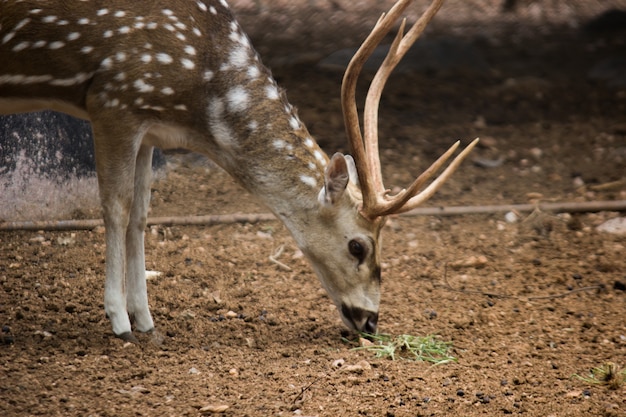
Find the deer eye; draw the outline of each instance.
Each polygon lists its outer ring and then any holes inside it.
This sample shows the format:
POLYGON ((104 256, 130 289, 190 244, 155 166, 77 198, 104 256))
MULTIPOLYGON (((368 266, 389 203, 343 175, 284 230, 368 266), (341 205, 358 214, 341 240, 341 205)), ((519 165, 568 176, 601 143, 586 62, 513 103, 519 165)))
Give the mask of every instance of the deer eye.
POLYGON ((365 260, 366 251, 365 247, 362 243, 357 240, 354 240, 354 239, 349 241, 348 246, 349 251, 351 255, 358 259, 359 263, 363 262, 364 258, 365 260))

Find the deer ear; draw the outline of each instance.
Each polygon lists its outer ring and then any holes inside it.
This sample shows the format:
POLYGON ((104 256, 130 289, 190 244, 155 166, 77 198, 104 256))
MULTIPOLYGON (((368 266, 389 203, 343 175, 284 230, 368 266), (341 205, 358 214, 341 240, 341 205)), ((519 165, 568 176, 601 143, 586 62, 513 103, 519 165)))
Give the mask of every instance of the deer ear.
POLYGON ((350 155, 345 155, 344 157, 346 161, 348 168, 349 178, 350 182, 351 182, 358 186, 360 185, 358 173, 355 162, 352 156, 350 155))
POLYGON ((319 202, 324 205, 331 205, 338 201, 343 194, 347 186, 350 177, 349 172, 348 164, 343 154, 339 153, 335 153, 331 159, 325 171, 325 181, 324 186, 320 192, 319 197, 319 202))

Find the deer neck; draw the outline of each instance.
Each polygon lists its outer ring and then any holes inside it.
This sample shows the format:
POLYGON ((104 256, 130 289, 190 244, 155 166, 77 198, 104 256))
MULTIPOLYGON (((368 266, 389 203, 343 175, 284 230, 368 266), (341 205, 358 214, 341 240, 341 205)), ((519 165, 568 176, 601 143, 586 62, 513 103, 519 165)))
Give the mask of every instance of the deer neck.
POLYGON ((202 141, 198 150, 206 154, 219 164, 247 190, 260 200, 282 220, 299 242, 304 232, 300 230, 318 208, 318 194, 324 183, 324 171, 329 159, 312 137, 267 70, 256 61, 239 73, 216 74, 215 87, 208 99, 205 126, 212 139, 202 141), (228 77, 229 84, 219 80, 220 76, 228 77), (239 80, 233 84, 233 79, 239 80))

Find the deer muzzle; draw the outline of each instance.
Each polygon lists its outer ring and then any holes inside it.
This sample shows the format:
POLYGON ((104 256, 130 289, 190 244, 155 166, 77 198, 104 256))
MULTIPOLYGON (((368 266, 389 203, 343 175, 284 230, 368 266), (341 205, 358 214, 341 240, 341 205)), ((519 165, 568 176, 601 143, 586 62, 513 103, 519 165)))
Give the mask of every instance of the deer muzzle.
POLYGON ((349 327, 353 330, 370 334, 376 333, 378 318, 378 312, 370 311, 357 307, 352 307, 342 303, 341 308, 341 313, 343 320, 346 324, 349 327))

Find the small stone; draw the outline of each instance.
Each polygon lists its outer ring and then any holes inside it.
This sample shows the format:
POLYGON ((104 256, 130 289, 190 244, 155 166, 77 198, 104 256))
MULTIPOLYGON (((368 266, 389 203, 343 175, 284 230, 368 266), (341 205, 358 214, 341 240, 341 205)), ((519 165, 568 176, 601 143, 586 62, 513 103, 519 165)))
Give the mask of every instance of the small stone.
POLYGON ((535 159, 539 159, 542 157, 543 153, 543 151, 539 148, 535 147, 530 149, 530 153, 535 159))
POLYGON ((231 310, 225 314, 226 317, 231 319, 236 318, 239 316, 238 313, 235 312, 231 310))
POLYGON ((469 258, 451 263, 450 266, 455 269, 466 268, 466 267, 481 268, 487 265, 488 259, 483 254, 478 256, 470 256, 469 258))
POLYGON ((505 214, 504 218, 506 222, 511 224, 515 223, 519 221, 519 217, 515 212, 511 211, 510 211, 505 214))
POLYGON ((578 176, 573 179, 573 183, 574 187, 579 188, 584 186, 585 184, 584 180, 580 177, 578 176))
POLYGON ((626 217, 619 217, 608 220, 600 225, 596 229, 597 231, 602 232, 613 234, 622 235, 626 235, 626 217))
POLYGON ((360 337, 359 340, 359 346, 362 347, 368 347, 373 345, 374 343, 368 339, 360 337))
POLYGON ((199 412, 203 414, 219 413, 223 413, 227 411, 229 407, 230 406, 224 405, 217 405, 211 404, 213 405, 207 405, 199 409, 199 412))
POLYGON ((200 371, 198 370, 194 367, 190 368, 188 372, 193 375, 200 374, 200 371))
POLYGON ((334 368, 338 368, 342 367, 345 363, 345 360, 343 359, 338 359, 332 362, 332 367, 334 368))

